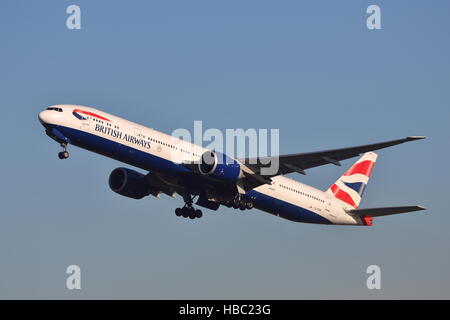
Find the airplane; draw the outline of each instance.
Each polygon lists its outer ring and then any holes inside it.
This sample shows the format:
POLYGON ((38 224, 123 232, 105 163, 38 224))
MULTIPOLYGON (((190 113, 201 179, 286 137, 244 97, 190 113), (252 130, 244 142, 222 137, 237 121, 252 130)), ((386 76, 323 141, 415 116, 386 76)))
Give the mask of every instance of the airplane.
POLYGON ((90 107, 64 104, 51 106, 40 112, 38 117, 48 136, 60 144, 63 150, 57 154, 60 159, 67 159, 69 155, 67 148, 70 144, 122 162, 134 167, 144 170, 146 174, 128 168, 120 167, 113 170, 109 176, 109 187, 119 195, 135 199, 141 199, 150 195, 158 198, 162 193, 173 197, 177 194, 181 195, 184 201, 184 206, 175 210, 177 216, 193 219, 202 217, 202 210, 194 208, 194 199, 195 205, 216 211, 221 206, 243 210, 255 208, 278 217, 298 222, 315 224, 369 226, 373 225, 373 218, 414 211, 425 210, 423 206, 411 206, 368 208, 359 208, 364 190, 369 180, 377 158, 376 150, 426 138, 422 136, 410 136, 400 139, 365 145, 329 150, 276 156, 279 166, 277 172, 268 174, 262 169, 274 158, 270 157, 233 159, 217 151, 204 148, 155 130, 90 107), (340 161, 355 157, 363 155, 334 183, 327 190, 323 191, 283 176, 290 173, 305 174, 305 170, 328 164, 340 166, 340 161))

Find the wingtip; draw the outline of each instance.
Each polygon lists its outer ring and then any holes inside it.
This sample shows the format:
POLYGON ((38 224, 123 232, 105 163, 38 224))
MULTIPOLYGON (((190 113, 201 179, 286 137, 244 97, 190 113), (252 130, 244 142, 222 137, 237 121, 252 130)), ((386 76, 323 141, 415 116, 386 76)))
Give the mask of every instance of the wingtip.
POLYGON ((417 206, 418 210, 427 210, 427 208, 423 206, 419 206, 421 205, 417 206))
POLYGON ((409 141, 418 140, 425 139, 428 137, 424 136, 409 136, 405 138, 409 141))

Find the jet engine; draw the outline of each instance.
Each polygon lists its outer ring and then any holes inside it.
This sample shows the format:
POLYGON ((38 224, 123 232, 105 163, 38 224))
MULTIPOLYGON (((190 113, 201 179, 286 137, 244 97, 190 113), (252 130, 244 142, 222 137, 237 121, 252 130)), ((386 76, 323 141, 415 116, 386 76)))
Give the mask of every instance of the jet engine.
POLYGON ((150 189, 145 177, 145 175, 130 169, 124 168, 115 168, 111 173, 109 177, 109 185, 112 190, 117 193, 123 196, 135 199, 140 199, 150 194, 150 189))
POLYGON ((219 179, 236 182, 240 178, 244 175, 243 174, 239 163, 235 160, 222 153, 213 151, 208 151, 203 153, 200 159, 198 166, 199 172, 204 175, 209 175, 219 179))

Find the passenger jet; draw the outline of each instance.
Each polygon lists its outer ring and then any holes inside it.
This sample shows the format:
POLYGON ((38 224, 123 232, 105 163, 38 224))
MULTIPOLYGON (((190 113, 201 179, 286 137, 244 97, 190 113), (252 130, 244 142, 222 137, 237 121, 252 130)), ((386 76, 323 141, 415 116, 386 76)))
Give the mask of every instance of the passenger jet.
POLYGON ((61 160, 70 157, 67 148, 70 144, 122 162, 145 171, 144 174, 128 168, 119 167, 113 170, 109 177, 109 186, 115 192, 128 198, 139 199, 151 195, 157 197, 162 193, 174 197, 176 192, 184 198, 184 206, 175 210, 177 216, 193 219, 202 217, 202 211, 195 208, 193 204, 215 211, 222 205, 236 209, 245 210, 255 208, 285 219, 297 222, 323 224, 371 226, 374 217, 424 210, 422 206, 411 206, 368 208, 359 208, 362 196, 375 164, 378 155, 372 151, 407 142, 426 138, 421 136, 410 136, 400 139, 365 145, 329 150, 276 156, 279 166, 276 173, 267 174, 263 168, 271 161, 272 157, 234 159, 222 153, 202 147, 90 107, 73 105, 55 105, 45 109, 38 116, 48 136, 59 143, 63 150, 58 155, 61 160), (305 174, 306 169, 329 164, 340 166, 340 161, 354 157, 362 155, 342 176, 325 191, 319 190, 283 176, 294 172, 305 174))

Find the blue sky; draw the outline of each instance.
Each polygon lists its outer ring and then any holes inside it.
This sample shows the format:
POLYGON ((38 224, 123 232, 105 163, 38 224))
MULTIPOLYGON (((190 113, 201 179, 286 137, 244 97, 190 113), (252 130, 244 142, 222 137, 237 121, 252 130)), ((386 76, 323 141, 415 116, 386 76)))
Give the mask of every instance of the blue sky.
MULTIPOLYGON (((450 176, 449 172, 450 30, 449 1, 204 1, 13 1, 0 2, 0 68, 1 106, 5 116, 1 129, 2 142, 0 238, 0 298, 160 298, 345 298, 450 298, 449 209, 450 176), (368 143, 412 135, 426 135, 429 139, 380 151, 378 162, 362 203, 364 207, 415 204, 425 205, 428 211, 377 219, 373 228, 331 227, 292 223, 255 210, 245 213, 224 208, 216 212, 205 212, 202 219, 192 221, 176 217, 173 212, 182 200, 148 198, 138 201, 121 197, 109 190, 107 179, 110 172, 121 163, 73 147, 68 162, 57 159, 58 145, 46 137, 36 115, 46 106, 61 103, 88 105, 168 133, 177 128, 192 129, 194 120, 202 120, 205 128, 280 128, 281 153, 302 152, 368 143), (69 291, 65 287, 67 265, 78 264, 82 271, 82 291, 69 291), (366 9, 372 3, 382 7, 382 30, 371 31, 366 28, 366 9), (382 291, 367 290, 365 269, 374 263, 382 269, 382 291), (81 6, 82 30, 71 31, 66 28, 66 8, 73 3, 81 6)), ((296 179, 325 190, 346 169, 329 166, 309 170, 307 176, 292 175, 296 179)))

